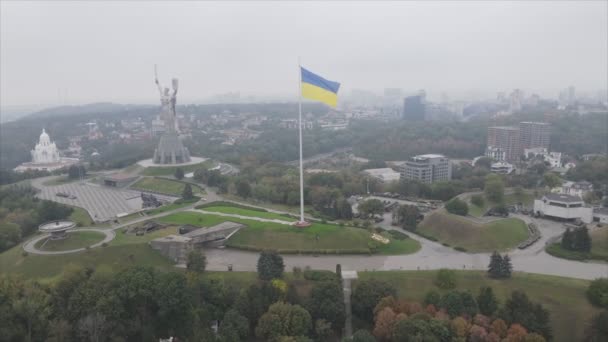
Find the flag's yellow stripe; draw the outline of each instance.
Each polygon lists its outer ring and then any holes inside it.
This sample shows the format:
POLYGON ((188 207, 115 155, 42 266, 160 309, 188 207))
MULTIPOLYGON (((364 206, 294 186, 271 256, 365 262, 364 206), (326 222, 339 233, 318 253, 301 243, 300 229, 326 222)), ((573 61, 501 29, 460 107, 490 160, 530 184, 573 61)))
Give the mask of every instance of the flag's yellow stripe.
POLYGON ((337 94, 317 86, 304 82, 302 82, 302 96, 308 99, 315 100, 322 102, 332 107, 335 107, 337 103, 337 94))

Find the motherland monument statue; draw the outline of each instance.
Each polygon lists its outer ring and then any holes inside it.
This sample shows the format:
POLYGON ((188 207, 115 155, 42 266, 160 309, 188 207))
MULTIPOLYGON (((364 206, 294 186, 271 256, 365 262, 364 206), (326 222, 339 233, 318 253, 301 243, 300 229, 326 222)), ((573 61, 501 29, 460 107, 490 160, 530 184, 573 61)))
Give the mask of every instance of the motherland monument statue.
POLYGON ((190 162, 190 157, 188 149, 184 147, 178 135, 178 131, 176 113, 176 97, 178 89, 178 79, 173 77, 172 82, 173 93, 168 87, 163 87, 158 80, 156 64, 155 67, 155 82, 159 90, 161 105, 161 109, 160 116, 164 123, 165 130, 160 139, 159 144, 154 153, 153 161, 157 164, 178 164, 190 162))

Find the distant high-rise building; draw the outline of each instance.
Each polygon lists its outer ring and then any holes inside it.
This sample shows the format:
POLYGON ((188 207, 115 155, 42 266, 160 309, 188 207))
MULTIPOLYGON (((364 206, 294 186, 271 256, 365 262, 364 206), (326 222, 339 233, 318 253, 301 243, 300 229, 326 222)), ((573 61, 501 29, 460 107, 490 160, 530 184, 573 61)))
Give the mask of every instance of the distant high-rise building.
POLYGON ((510 96, 509 110, 510 112, 514 112, 521 111, 522 107, 523 93, 520 89, 514 89, 510 96))
POLYGON ((425 105, 425 94, 423 91, 417 95, 404 98, 403 113, 403 119, 410 121, 425 121, 425 114, 426 110, 425 105))
POLYGON ((519 126, 520 146, 521 150, 532 148, 540 147, 544 148, 548 150, 550 145, 550 124, 546 123, 538 122, 520 122, 519 126))
POLYGON ((517 161, 521 154, 521 149, 519 145, 520 140, 519 133, 519 128, 515 127, 496 126, 492 127, 488 127, 487 144, 487 150, 495 150, 497 149, 503 152, 505 161, 517 161))
POLYGON ((419 181, 425 183, 431 183, 441 181, 450 181, 452 172, 450 160, 444 156, 439 154, 426 154, 412 157, 412 158, 401 165, 399 170, 402 179, 419 181))
POLYGON ((570 105, 574 105, 576 101, 575 87, 573 86, 569 86, 567 90, 567 94, 568 104, 570 105))

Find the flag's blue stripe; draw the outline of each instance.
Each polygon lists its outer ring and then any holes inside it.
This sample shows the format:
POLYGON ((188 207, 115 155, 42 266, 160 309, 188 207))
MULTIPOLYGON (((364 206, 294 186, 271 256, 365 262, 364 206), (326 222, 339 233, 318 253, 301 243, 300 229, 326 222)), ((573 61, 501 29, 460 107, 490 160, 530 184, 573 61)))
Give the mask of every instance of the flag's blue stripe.
POLYGON ((308 83, 324 89, 337 94, 340 86, 340 83, 328 80, 325 79, 317 75, 302 67, 301 68, 301 72, 302 82, 308 83))

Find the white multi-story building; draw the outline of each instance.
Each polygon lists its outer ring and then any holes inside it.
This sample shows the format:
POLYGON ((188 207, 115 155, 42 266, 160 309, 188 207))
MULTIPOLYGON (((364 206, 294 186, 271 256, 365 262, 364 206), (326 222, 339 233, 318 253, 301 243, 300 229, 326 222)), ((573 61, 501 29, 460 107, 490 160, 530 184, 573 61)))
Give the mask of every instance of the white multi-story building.
POLYGON ((488 146, 485 152, 485 156, 494 160, 500 161, 504 161, 506 158, 506 151, 501 148, 496 147, 492 146, 488 146))
POLYGON ((447 181, 451 180, 452 170, 450 160, 444 156, 439 154, 426 154, 412 157, 411 159, 403 163, 400 168, 401 177, 402 179, 419 181, 425 183, 432 183, 440 181, 447 181))
POLYGON ((529 159, 538 156, 542 156, 544 161, 550 164, 551 168, 558 168, 562 166, 562 160, 561 162, 562 152, 548 152, 547 148, 539 147, 529 148, 524 149, 524 153, 525 157, 529 159))
POLYGON ((593 192, 593 184, 589 182, 585 181, 575 182, 568 181, 564 182, 560 188, 557 188, 557 193, 565 194, 579 197, 584 198, 588 193, 593 192))
POLYGON ((562 220, 574 220, 578 219, 586 223, 592 222, 593 218, 593 209, 589 207, 586 207, 584 201, 578 196, 574 196, 566 194, 559 194, 552 193, 544 195, 541 199, 534 200, 534 213, 541 216, 550 217, 562 220))

